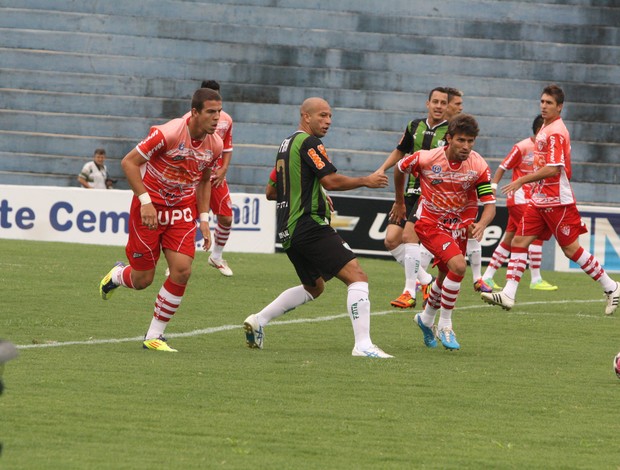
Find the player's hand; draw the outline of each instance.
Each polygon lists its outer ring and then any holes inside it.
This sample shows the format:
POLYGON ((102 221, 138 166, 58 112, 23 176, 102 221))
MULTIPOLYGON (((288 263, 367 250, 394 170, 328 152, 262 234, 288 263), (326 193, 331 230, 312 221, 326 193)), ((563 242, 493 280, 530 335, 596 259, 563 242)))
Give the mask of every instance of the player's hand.
POLYGON ((391 210, 389 214, 389 221, 396 224, 400 223, 402 220, 406 220, 406 206, 404 202, 395 202, 393 205, 391 210))
POLYGON ((469 226, 468 230, 469 234, 469 238, 473 238, 477 240, 479 242, 481 241, 484 234, 484 232, 486 228, 487 227, 482 224, 478 223, 474 223, 469 226))
POLYGON ((213 177, 211 181, 212 185, 212 187, 219 187, 224 182, 226 174, 226 170, 222 168, 219 168, 213 173, 213 177))
POLYGON ((212 241, 211 240, 211 234, 209 226, 209 222, 205 221, 201 221, 199 227, 200 230, 203 236, 204 241, 203 244, 203 250, 205 251, 209 251, 211 246, 212 241))
POLYGON ((366 177, 367 182, 366 186, 370 188, 382 188, 388 186, 389 180, 387 176, 383 173, 379 173, 375 172, 376 173, 371 174, 366 177))
POLYGON ((334 205, 332 200, 330 196, 326 194, 326 198, 330 209, 330 212, 334 212, 334 205))
POLYGON ((507 195, 511 194, 520 189, 523 185, 524 184, 520 183, 519 179, 516 180, 502 187, 501 190, 502 194, 507 195))
POLYGON ((157 220, 157 212, 152 203, 142 205, 140 209, 141 217, 142 224, 151 230, 156 230, 158 225, 157 220))

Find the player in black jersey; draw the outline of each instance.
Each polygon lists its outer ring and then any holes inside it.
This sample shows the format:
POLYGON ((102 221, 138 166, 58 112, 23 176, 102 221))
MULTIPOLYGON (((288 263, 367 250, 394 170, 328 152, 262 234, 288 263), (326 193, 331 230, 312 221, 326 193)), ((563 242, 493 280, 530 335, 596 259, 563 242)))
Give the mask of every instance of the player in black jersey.
POLYGON ((370 309, 368 279, 354 254, 330 224, 330 202, 324 190, 344 191, 361 187, 378 188, 387 186, 388 178, 383 174, 374 173, 363 177, 348 177, 337 173, 320 138, 326 135, 331 124, 332 111, 325 99, 313 97, 306 100, 301 104, 299 129, 281 143, 272 175, 273 184, 267 185, 266 194, 268 198, 276 200, 277 236, 295 269, 302 284, 284 291, 271 303, 259 312, 248 316, 244 324, 247 345, 251 348, 263 348, 263 328, 270 321, 299 306, 316 298, 323 292, 327 280, 336 277, 346 284, 348 289, 347 307, 353 326, 355 345, 352 351, 353 356, 377 358, 392 358, 372 342, 370 336, 370 309))
MULTIPOLYGON (((377 172, 383 173, 394 165, 406 155, 421 150, 427 150, 445 145, 444 137, 449 123, 445 118, 445 114, 448 104, 448 95, 446 90, 440 86, 430 91, 426 105, 428 112, 426 118, 412 120, 407 125, 399 143, 377 172)), ((423 269, 419 269, 420 263, 419 250, 412 251, 412 246, 420 243, 411 223, 411 230, 404 230, 406 221, 407 220, 391 220, 387 228, 384 244, 397 261, 405 267, 405 286, 402 294, 396 299, 391 301, 391 305, 398 308, 413 308, 416 304, 416 282, 419 278, 425 292, 433 277, 423 269)), ((409 220, 414 217, 420 195, 419 180, 412 174, 407 181, 404 202, 409 220)))

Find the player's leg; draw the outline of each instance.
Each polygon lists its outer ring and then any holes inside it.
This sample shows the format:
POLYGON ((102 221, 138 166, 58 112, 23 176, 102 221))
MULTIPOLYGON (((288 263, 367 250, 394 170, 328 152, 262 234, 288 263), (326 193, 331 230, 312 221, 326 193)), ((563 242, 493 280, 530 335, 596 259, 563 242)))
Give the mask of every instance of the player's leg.
POLYGON ((511 246, 511 254, 507 272, 506 285, 502 291, 493 293, 481 293, 482 300, 490 304, 500 306, 506 310, 510 310, 514 305, 519 283, 527 266, 527 260, 528 248, 531 243, 538 238, 545 240, 550 238, 551 232, 547 223, 543 216, 543 210, 538 209, 530 205, 525 210, 523 216, 518 225, 511 246))
POLYGON ((475 292, 492 292, 493 289, 483 280, 481 271, 482 265, 482 250, 480 242, 474 238, 470 238, 467 242, 467 254, 472 272, 473 282, 473 287, 475 292))
POLYGON ((543 279, 541 274, 542 256, 542 250, 543 240, 538 239, 531 243, 528 249, 529 267, 531 278, 530 289, 534 290, 549 291, 553 291, 558 289, 558 287, 549 283, 543 279))
POLYGON ((588 230, 582 222, 577 208, 573 205, 555 211, 550 216, 556 225, 554 235, 566 257, 577 263, 587 275, 600 284, 607 298, 607 302, 605 310, 605 315, 612 315, 617 308, 620 302, 620 284, 609 277, 596 257, 580 246, 578 236, 588 230), (564 222, 560 230, 560 224, 555 220, 560 218, 564 222))
POLYGON ((372 342, 370 334, 370 318, 371 306, 369 298, 369 291, 368 278, 366 274, 362 269, 357 259, 352 259, 337 272, 336 277, 347 285, 347 309, 352 325, 355 343, 352 352, 353 356, 376 358, 392 358, 392 356, 384 351, 372 342))
POLYGON ((285 251, 289 259, 293 265, 302 284, 286 289, 281 293, 270 303, 257 313, 249 315, 245 320, 243 325, 246 338, 246 345, 251 348, 263 349, 264 333, 263 328, 271 321, 298 307, 319 297, 324 290, 325 283, 319 271, 315 268, 313 263, 304 255, 303 250, 294 245, 285 251))
POLYGON ((510 247, 519 223, 523 217, 524 211, 527 205, 523 204, 513 205, 508 207, 508 220, 504 235, 500 243, 495 249, 490 262, 485 271, 482 277, 487 284, 495 290, 502 290, 502 287, 494 281, 494 276, 497 270, 501 268, 502 266, 510 256, 510 247))
POLYGON ((140 290, 149 286, 153 281, 156 265, 160 255, 160 237, 166 227, 159 226, 156 230, 152 230, 142 225, 140 210, 140 203, 136 198, 130 209, 129 223, 130 229, 128 239, 125 249, 127 259, 130 260, 130 266, 118 261, 100 282, 99 291, 102 299, 107 300, 112 296, 117 288, 121 286, 136 290, 140 290))
POLYGON ((403 230, 402 236, 404 251, 404 257, 403 261, 405 276, 405 285, 402 294, 396 299, 390 302, 392 306, 399 308, 413 308, 416 304, 416 284, 420 261, 420 250, 419 241, 416 235, 413 222, 407 221, 403 230))
POLYGON ((210 205, 212 213, 216 216, 216 223, 211 251, 208 261, 209 264, 217 269, 223 275, 229 277, 234 274, 228 265, 227 261, 223 259, 223 251, 231 233, 233 217, 232 206, 229 190, 226 179, 217 187, 212 187, 211 192, 210 205))
POLYGON ((176 352, 176 350, 169 347, 164 336, 166 327, 177 311, 182 301, 191 272, 191 267, 193 259, 191 256, 168 249, 164 249, 164 253, 170 270, 170 275, 165 280, 158 293, 155 304, 153 314, 150 325, 145 336, 143 345, 145 349, 169 352, 176 352))

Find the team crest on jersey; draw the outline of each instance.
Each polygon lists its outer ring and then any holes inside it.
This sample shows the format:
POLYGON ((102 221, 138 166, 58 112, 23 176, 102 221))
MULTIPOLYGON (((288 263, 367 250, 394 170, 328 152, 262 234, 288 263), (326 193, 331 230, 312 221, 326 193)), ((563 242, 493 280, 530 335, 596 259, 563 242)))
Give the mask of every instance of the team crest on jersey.
POLYGON ((432 172, 437 174, 441 173, 441 165, 433 165, 431 168, 431 170, 432 172))
POLYGON ((565 236, 569 236, 570 232, 571 232, 571 228, 568 226, 561 226, 560 228, 560 232, 565 236))
POLYGON ((179 150, 182 151, 185 149, 185 143, 183 142, 181 142, 178 147, 179 150))

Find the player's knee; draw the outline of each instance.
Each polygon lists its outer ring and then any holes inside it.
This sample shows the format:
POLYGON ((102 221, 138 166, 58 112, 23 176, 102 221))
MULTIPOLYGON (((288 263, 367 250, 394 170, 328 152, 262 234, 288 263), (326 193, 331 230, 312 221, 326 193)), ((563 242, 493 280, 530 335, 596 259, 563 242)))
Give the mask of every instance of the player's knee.
POLYGON ((132 271, 132 278, 133 288, 136 290, 142 290, 148 287, 152 284, 154 277, 154 272, 142 272, 132 271))
POLYGON ((187 284, 191 275, 191 267, 182 267, 184 268, 171 269, 169 279, 177 284, 183 285, 187 284))
POLYGON ((318 279, 315 285, 314 286, 306 285, 303 286, 306 291, 307 292, 315 299, 321 295, 324 291, 325 285, 324 281, 322 279, 318 279))
POLYGON ((449 266, 450 271, 459 276, 464 276, 466 272, 467 268, 467 264, 464 258, 460 258, 462 259, 453 259, 449 266))
POLYGON ((232 216, 218 216, 217 221, 218 219, 218 223, 225 227, 230 227, 232 224, 232 216))
POLYGON ((396 241, 397 240, 386 237, 384 240, 384 244, 385 248, 389 251, 391 251, 397 248, 400 244, 400 240, 396 241))

